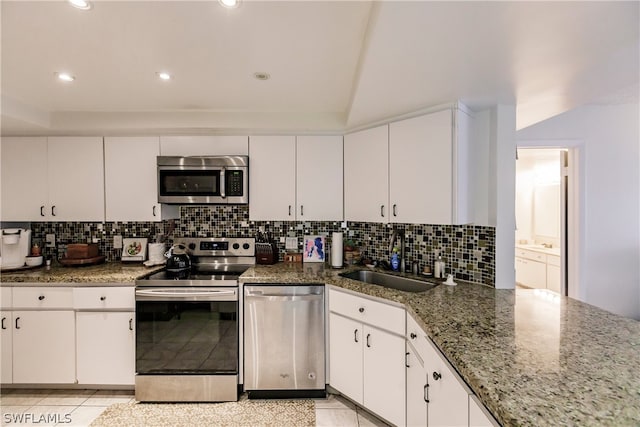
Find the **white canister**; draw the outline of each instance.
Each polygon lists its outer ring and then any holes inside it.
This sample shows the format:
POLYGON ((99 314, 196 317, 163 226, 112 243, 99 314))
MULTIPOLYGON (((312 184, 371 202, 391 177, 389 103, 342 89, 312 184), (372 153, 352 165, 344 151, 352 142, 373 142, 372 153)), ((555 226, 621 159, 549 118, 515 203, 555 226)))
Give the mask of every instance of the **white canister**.
POLYGON ((148 246, 149 260, 155 262, 164 261, 165 243, 149 243, 148 246))
POLYGON ((334 268, 342 268, 343 264, 343 232, 333 232, 332 235, 331 245, 332 243, 331 252, 331 266, 334 268))

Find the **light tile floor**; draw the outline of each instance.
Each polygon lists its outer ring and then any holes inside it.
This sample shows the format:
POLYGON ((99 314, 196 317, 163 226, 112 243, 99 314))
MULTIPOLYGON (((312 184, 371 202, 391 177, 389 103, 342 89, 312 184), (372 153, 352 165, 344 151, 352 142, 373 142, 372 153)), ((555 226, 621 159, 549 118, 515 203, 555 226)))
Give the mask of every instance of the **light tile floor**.
MULTIPOLYGON (((87 426, 94 420, 109 406, 116 403, 126 403, 134 401, 133 391, 99 390, 59 390, 37 389, 4 389, 0 394, 0 404, 2 415, 2 426, 87 426)), ((329 395, 328 399, 316 399, 316 426, 339 426, 343 427, 352 426, 356 427, 387 426, 384 422, 345 399, 335 395, 329 395)))

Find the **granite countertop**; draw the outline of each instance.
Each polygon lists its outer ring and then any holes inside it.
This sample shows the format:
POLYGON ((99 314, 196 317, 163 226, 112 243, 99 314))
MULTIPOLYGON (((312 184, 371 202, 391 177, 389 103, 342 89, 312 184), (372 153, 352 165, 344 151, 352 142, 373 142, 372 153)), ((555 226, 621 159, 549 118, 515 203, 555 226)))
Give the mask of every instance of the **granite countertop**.
POLYGON ((3 286, 23 286, 27 285, 38 286, 44 283, 60 286, 98 285, 125 286, 133 286, 138 278, 162 269, 164 265, 156 266, 148 268, 140 263, 127 264, 118 262, 112 262, 89 266, 66 267, 54 262, 51 267, 42 266, 32 269, 4 272, 0 273, 0 281, 3 286))
POLYGON ((255 266, 240 277, 243 283, 323 283, 402 304, 424 329, 475 393, 501 424, 508 426, 551 426, 564 425, 587 426, 639 426, 640 419, 640 322, 618 316, 579 301, 564 297, 554 301, 532 290, 499 290, 486 286, 459 281, 455 287, 441 285, 422 293, 407 293, 343 278, 337 275, 348 270, 332 270, 321 265, 278 264, 271 266, 255 266))

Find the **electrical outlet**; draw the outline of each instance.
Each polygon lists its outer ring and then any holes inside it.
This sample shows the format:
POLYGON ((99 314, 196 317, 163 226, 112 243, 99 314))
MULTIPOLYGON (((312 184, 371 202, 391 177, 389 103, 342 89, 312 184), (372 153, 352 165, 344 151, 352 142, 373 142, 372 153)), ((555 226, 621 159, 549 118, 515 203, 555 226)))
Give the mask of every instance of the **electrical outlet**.
POLYGON ((55 247, 56 238, 55 240, 55 234, 46 234, 45 238, 46 246, 47 248, 51 248, 55 247))
POLYGON ((115 235, 113 238, 113 245, 114 249, 121 249, 123 246, 123 239, 122 235, 115 235))
POLYGON ((288 250, 297 250, 298 248, 298 241, 297 237, 286 237, 285 245, 285 249, 288 250))

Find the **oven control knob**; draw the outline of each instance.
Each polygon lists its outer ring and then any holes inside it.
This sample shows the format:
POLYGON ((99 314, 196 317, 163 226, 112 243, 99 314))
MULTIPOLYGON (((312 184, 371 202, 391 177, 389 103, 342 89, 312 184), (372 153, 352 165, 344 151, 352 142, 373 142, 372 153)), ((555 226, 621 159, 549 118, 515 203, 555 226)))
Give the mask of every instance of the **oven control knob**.
POLYGON ((248 250, 250 247, 249 243, 244 243, 243 245, 243 249, 246 250, 248 250))
POLYGON ((189 249, 191 250, 195 250, 196 248, 196 244, 194 243, 190 243, 188 246, 189 249))
POLYGON ((239 243, 234 243, 233 245, 233 249, 235 249, 235 250, 239 249, 240 246, 239 243))

